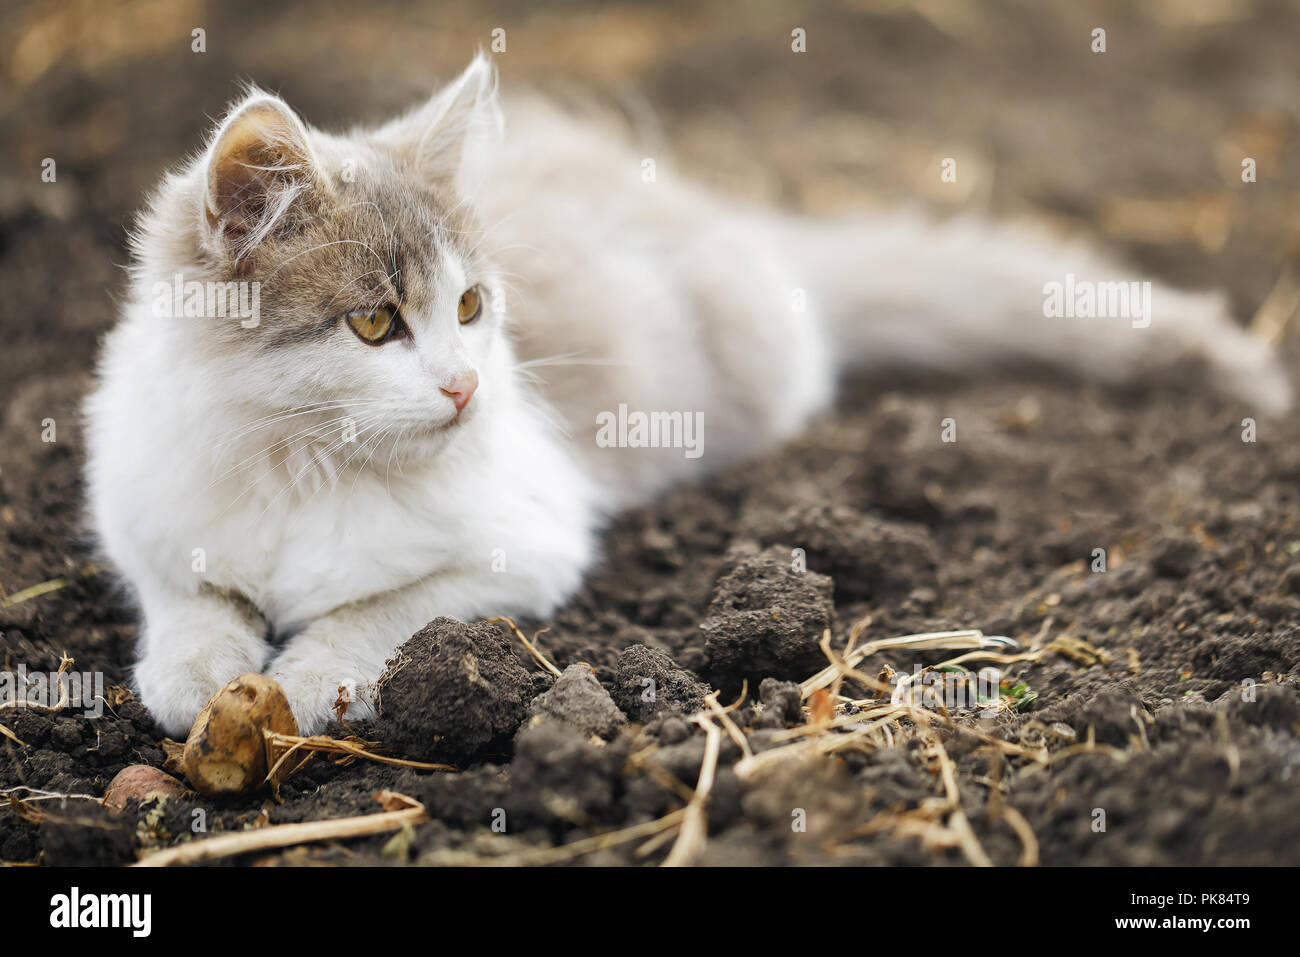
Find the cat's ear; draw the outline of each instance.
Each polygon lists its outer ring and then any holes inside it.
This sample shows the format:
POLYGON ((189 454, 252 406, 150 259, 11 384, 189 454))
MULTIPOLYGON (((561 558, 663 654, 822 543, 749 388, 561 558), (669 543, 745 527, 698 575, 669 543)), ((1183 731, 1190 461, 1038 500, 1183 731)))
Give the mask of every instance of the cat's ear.
POLYGON ((208 150, 204 214, 207 228, 238 264, 266 239, 292 226, 295 217, 327 187, 313 155, 306 129, 290 108, 277 97, 255 91, 234 107, 218 129, 208 150))
POLYGON ((499 143, 504 127, 495 66, 487 55, 480 52, 458 78, 439 91, 420 107, 382 128, 379 135, 413 165, 418 174, 431 183, 450 184, 463 195, 472 195, 482 172, 485 153, 499 143))

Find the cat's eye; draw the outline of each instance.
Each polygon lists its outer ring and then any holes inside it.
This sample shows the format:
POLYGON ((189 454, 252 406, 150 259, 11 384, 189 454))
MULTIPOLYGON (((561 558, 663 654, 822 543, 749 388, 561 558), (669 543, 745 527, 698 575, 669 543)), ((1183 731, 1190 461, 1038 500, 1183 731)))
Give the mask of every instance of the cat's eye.
POLYGON ((346 320, 356 335, 368 344, 378 345, 395 338, 400 338, 403 327, 395 307, 386 305, 367 310, 353 310, 346 315, 346 320))
POLYGON ((472 286, 463 293, 459 300, 458 309, 458 319, 461 324, 470 324, 478 318, 482 310, 482 302, 478 286, 472 286))

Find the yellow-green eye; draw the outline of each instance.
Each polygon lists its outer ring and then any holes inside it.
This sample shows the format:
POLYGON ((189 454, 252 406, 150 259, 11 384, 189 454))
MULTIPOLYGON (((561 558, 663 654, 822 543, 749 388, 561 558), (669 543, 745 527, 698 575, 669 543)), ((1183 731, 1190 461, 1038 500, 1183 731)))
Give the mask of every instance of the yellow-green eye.
POLYGON ((458 319, 461 324, 468 324, 478 318, 482 310, 481 297, 477 285, 466 290, 460 298, 458 306, 458 319))
POLYGON ((364 341, 371 344, 379 344, 391 337, 399 327, 395 308, 389 306, 381 306, 371 310, 355 310, 348 313, 346 319, 353 331, 364 341))

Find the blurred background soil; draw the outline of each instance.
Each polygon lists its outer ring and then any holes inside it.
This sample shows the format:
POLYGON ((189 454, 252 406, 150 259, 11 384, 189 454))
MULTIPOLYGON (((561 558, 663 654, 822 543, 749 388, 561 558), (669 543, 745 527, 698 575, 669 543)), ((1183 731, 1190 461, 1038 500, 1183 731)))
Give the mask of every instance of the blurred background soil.
MULTIPOLYGON (((280 92, 311 123, 333 129, 381 119, 421 98, 504 28, 503 83, 596 100, 622 114, 649 156, 670 155, 689 173, 730 193, 803 211, 918 203, 940 212, 1035 218, 1106 245, 1145 276, 1228 293, 1238 319, 1278 338, 1293 361, 1300 190, 1300 6, 1281 0, 1219 0, 584 3, 86 2, 8 4, 0 17, 0 596, 0 666, 55 669, 63 653, 125 687, 135 631, 130 608, 107 574, 95 574, 81 516, 79 400, 122 284, 129 219, 165 168, 196 147, 243 79, 280 92), (958 182, 940 182, 942 158, 958 160, 958 182), (63 586, 28 599, 22 589, 59 578, 63 586), (790 52, 793 28, 807 30, 807 53, 790 52), (1242 158, 1256 160, 1257 182, 1241 182, 1242 158), (1106 53, 1090 52, 1095 27, 1106 29, 1106 53), (191 51, 195 28, 205 30, 206 53, 191 51), (41 181, 46 158, 58 164, 56 182, 41 181)), ((837 647, 868 612, 867 637, 971 626, 1039 645, 1065 634, 1103 653, 1009 666, 1038 696, 1034 710, 1000 717, 998 736, 1062 751, 1089 738, 1106 747, 1043 764, 990 756, 960 731, 947 736, 967 814, 994 863, 1026 862, 1030 848, 1000 808, 1016 807, 1035 836, 1033 858, 1048 864, 1300 864, 1300 503, 1300 429, 1293 416, 1259 420, 1258 442, 1241 441, 1241 419, 1257 414, 1209 394, 1197 368, 1179 368, 1167 380, 1117 394, 1047 377, 972 374, 970 382, 901 380, 862 383, 791 448, 620 519, 605 539, 606 562, 541 640, 560 667, 583 661, 642 730, 599 745, 552 730, 464 761, 468 772, 448 777, 320 761, 286 787, 282 805, 250 801, 211 808, 215 829, 374 810, 367 795, 386 785, 426 800, 433 820, 399 844, 376 838, 276 855, 286 863, 468 860, 486 852, 493 807, 512 814, 511 847, 549 846, 668 813, 683 800, 635 756, 652 747, 660 770, 694 784, 703 737, 670 715, 640 715, 625 693, 625 648, 640 643, 728 690, 741 676, 706 644, 725 612, 791 607, 810 623, 830 618, 837 647), (762 549, 807 550, 809 570, 830 576, 829 596, 791 591, 762 549), (940 443, 938 422, 949 415, 961 422, 958 444, 940 443), (1096 547, 1108 549, 1108 572, 1088 570, 1096 547), (772 587, 739 589, 748 575, 772 587)), ((933 754, 915 744, 846 752, 781 780, 741 782, 726 748, 711 813, 706 863, 962 863, 960 849, 884 822, 943 795, 933 754), (791 807, 809 811, 808 832, 791 832, 791 807)), ((24 744, 0 737, 0 786, 94 795, 126 763, 162 764, 161 736, 125 691, 101 721, 26 713, 1 720, 24 744)), ((132 832, 70 809, 42 823, 0 807, 0 861, 115 862, 182 836, 183 815, 132 832)), ((594 863, 660 861, 666 845, 635 858, 632 843, 578 859, 594 863)), ((762 667, 782 680, 808 677, 788 662, 762 667)), ((885 658, 910 670, 914 655, 885 658)))

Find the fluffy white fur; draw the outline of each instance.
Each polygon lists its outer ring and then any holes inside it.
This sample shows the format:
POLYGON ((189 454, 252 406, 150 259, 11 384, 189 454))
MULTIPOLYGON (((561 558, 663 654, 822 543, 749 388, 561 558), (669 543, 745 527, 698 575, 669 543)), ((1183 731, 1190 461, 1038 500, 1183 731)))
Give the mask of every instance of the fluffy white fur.
MULTIPOLYGON (((143 700, 167 733, 182 735, 213 691, 242 672, 264 671, 282 682, 303 731, 317 731, 331 715, 340 686, 350 689, 352 717, 370 713, 369 689, 395 647, 434 616, 544 616, 575 590, 595 554, 594 529, 610 510, 645 500, 668 485, 768 449, 788 438, 831 399, 836 375, 847 367, 897 364, 959 369, 1012 356, 1061 365, 1106 382, 1183 353, 1205 357, 1221 386, 1259 412, 1286 406, 1290 385, 1269 350, 1232 325, 1220 299, 1155 287, 1152 327, 1137 331, 1122 320, 1044 319, 1043 284, 1069 274, 1102 280, 1137 278, 1085 248, 974 219, 935 226, 914 215, 821 222, 738 205, 680 179, 660 162, 656 183, 642 183, 640 156, 612 134, 531 99, 511 104, 503 143, 493 69, 482 57, 427 105, 384 127, 335 136, 302 126, 283 102, 256 91, 234 107, 204 154, 166 180, 140 223, 130 296, 104 348, 97 389, 89 399, 89 504, 103 548, 137 596, 143 617, 136 681, 143 700), (214 339, 210 320, 156 318, 148 306, 153 284, 174 277, 219 279, 220 241, 210 222, 213 164, 225 133, 263 107, 271 118, 253 131, 284 139, 319 196, 329 196, 348 160, 361 160, 362 175, 447 177, 485 226, 471 261, 435 230, 426 237, 435 258, 429 308, 413 318, 415 345, 368 347, 344 330, 324 341, 250 356, 214 339), (631 409, 701 413, 705 454, 694 460, 673 449, 604 449, 595 443, 596 415, 624 403, 631 409), (457 326, 456 299, 470 282, 511 291, 485 326, 457 326), (480 389, 460 418, 437 384, 472 366, 480 389), (355 444, 336 441, 343 418, 362 424, 355 444)), ((259 245, 297 194, 280 191, 242 242, 259 245)))

